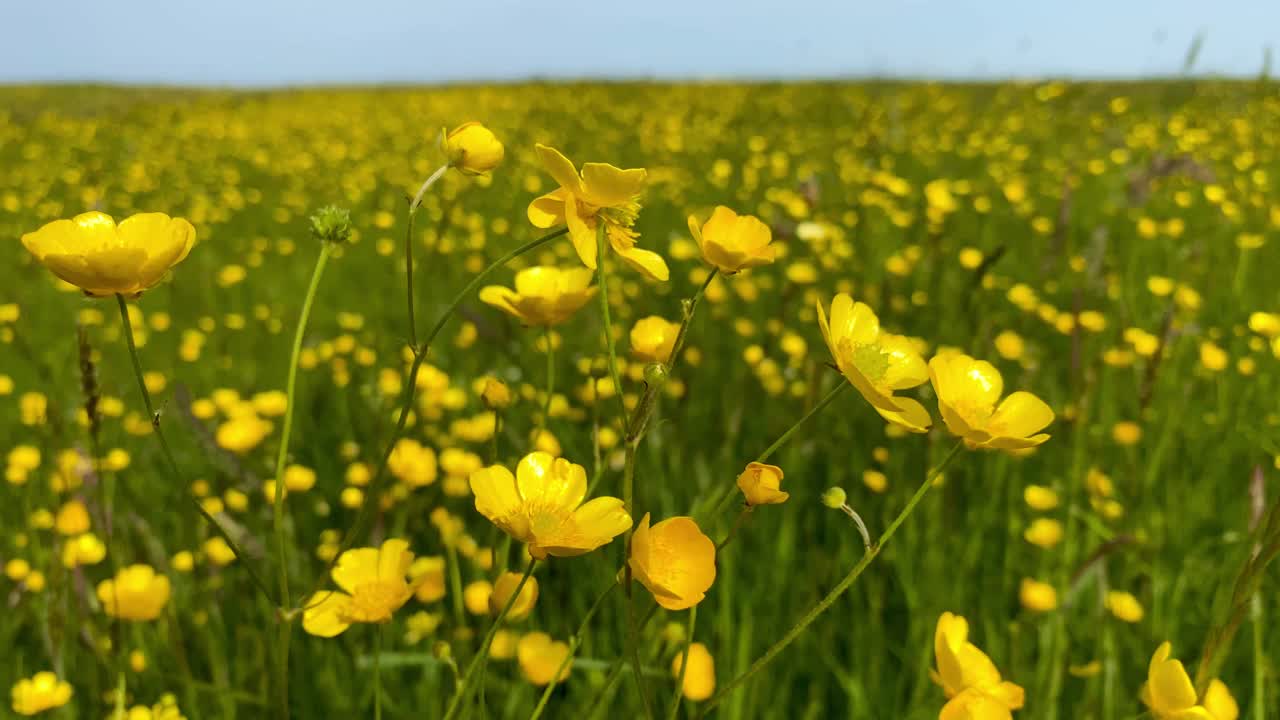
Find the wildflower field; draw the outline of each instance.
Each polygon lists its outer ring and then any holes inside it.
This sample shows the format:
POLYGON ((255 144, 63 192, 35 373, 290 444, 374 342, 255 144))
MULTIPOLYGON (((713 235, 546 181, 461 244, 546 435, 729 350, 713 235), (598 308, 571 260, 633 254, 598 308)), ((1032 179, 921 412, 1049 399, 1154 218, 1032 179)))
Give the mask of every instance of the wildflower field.
POLYGON ((1131 84, 524 85, 415 89, 234 92, 86 87, 0 87, 0 452, 5 465, 0 540, 0 677, 15 715, 60 718, 746 718, 1263 720, 1280 717, 1280 637, 1274 557, 1280 553, 1280 288, 1278 284, 1280 101, 1271 82, 1192 81, 1131 84))

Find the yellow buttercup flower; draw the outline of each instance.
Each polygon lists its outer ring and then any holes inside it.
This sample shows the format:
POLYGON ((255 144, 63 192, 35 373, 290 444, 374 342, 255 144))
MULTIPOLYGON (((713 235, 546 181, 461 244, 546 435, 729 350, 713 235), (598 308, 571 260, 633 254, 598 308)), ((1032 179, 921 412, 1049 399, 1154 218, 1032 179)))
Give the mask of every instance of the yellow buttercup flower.
POLYGON ((640 209, 638 198, 646 183, 647 171, 641 168, 624 170, 606 163, 585 163, 580 173, 568 159, 556 149, 538 144, 535 149, 544 167, 559 185, 558 189, 535 199, 528 207, 527 215, 533 226, 544 229, 563 223, 567 226, 572 243, 584 265, 594 270, 597 266, 597 230, 602 223, 610 246, 623 261, 652 280, 666 281, 670 274, 664 259, 656 253, 636 247, 637 232, 633 228, 640 209))
POLYGON ((591 285, 593 272, 584 268, 561 269, 551 266, 539 266, 524 269, 515 274, 515 291, 502 286, 486 286, 480 292, 479 297, 481 301, 505 311, 527 325, 544 326, 558 325, 566 321, 596 295, 598 289, 591 285))
POLYGON ((688 609, 702 601, 716 578, 715 543, 702 532, 695 521, 687 516, 670 518, 650 527, 650 515, 646 514, 634 532, 628 563, 634 575, 653 595, 657 603, 668 610, 688 609))
POLYGON ((1031 393, 1022 391, 1013 393, 1001 401, 1003 381, 999 371, 990 364, 953 350, 936 355, 929 363, 929 373, 944 421, 951 432, 964 440, 968 447, 1015 450, 1033 447, 1046 441, 1050 435, 1039 432, 1053 421, 1054 413, 1048 405, 1031 393))
POLYGON ((527 454, 518 464, 514 475, 504 466, 496 465, 472 472, 469 479, 477 510, 514 539, 528 544, 530 555, 540 559, 547 556, 568 557, 584 554, 604 545, 632 526, 632 519, 625 509, 622 500, 614 497, 600 497, 584 502, 587 488, 586 472, 584 467, 540 451, 527 454))
POLYGON ((1116 618, 1129 623, 1136 623, 1141 621, 1145 615, 1145 611, 1141 603, 1133 594, 1123 591, 1109 591, 1106 595, 1104 601, 1105 606, 1116 618))
POLYGON ((57 277, 80 288, 88 295, 98 297, 118 294, 135 297, 160 282, 169 270, 186 257, 195 241, 195 230, 189 222, 160 213, 143 213, 134 215, 117 224, 111 216, 95 211, 48 223, 38 230, 21 236, 24 246, 57 277))
POLYGON ((505 153, 504 147, 491 130, 478 122, 472 121, 463 124, 447 132, 442 131, 441 144, 451 166, 468 175, 485 175, 501 164, 505 153))
POLYGON ((529 682, 537 686, 545 686, 554 678, 559 682, 566 680, 572 666, 572 660, 568 663, 563 663, 570 650, 566 643, 552 640, 550 636, 542 632, 534 632, 524 635, 518 642, 516 650, 517 657, 522 673, 529 682), (555 675, 562 663, 565 667, 557 679, 555 675))
POLYGON ((114 578, 104 580, 97 585, 96 594, 108 616, 131 621, 148 621, 156 619, 169 601, 172 585, 167 577, 156 573, 152 567, 142 564, 136 564, 119 570, 114 578))
POLYGON ((784 476, 782 469, 776 466, 751 461, 737 479, 737 484, 744 496, 748 505, 781 504, 789 498, 789 493, 780 490, 780 484, 784 476))
POLYGON ((384 541, 379 548, 368 547, 349 550, 340 556, 330 575, 342 591, 320 591, 311 596, 304 609, 303 628, 310 634, 322 637, 333 637, 343 632, 355 623, 385 623, 390 621, 394 612, 404 605, 414 592, 406 577, 414 558, 406 540, 393 538, 384 541))
POLYGON ((924 432, 931 426, 931 417, 922 405, 914 399, 895 396, 893 392, 916 387, 927 381, 928 375, 924 360, 910 339, 881 330, 879 320, 872 309, 864 303, 856 302, 847 294, 841 293, 832 300, 830 321, 820 302, 817 306, 819 324, 826 342, 839 370, 873 407, 888 421, 911 432, 924 432))
POLYGON ((42 671, 29 678, 20 679, 12 688, 11 693, 12 707, 15 713, 26 716, 32 716, 47 710, 63 706, 69 702, 73 692, 69 683, 61 680, 52 672, 42 671))
POLYGON ((1024 578, 1020 585, 1019 599, 1022 606, 1032 612, 1042 613, 1051 611, 1057 608, 1058 604, 1057 593, 1053 585, 1029 578, 1024 578))
POLYGON ((725 274, 733 274, 741 270, 773 263, 777 249, 771 245, 772 237, 770 227, 752 215, 739 215, 728 207, 718 206, 706 223, 699 227, 696 217, 689 215, 688 226, 705 260, 725 274))
POLYGON ((415 596, 420 602, 427 603, 434 602, 444 597, 447 591, 445 573, 446 569, 444 558, 439 556, 428 556, 415 559, 409 569, 408 574, 415 589, 415 596))
MULTIPOLYGON (((500 613, 510 600, 523 577, 523 573, 509 572, 504 572, 495 581, 488 599, 489 611, 496 616, 500 613)), ((538 599, 539 589, 538 583, 535 577, 530 576, 504 618, 506 622, 516 622, 524 619, 531 613, 538 599)))
POLYGON ((1194 687, 1183 665, 1179 660, 1171 658, 1171 643, 1166 641, 1157 648, 1149 664, 1148 679, 1141 689, 1141 699, 1157 720, 1236 720, 1239 713, 1237 704, 1226 685, 1217 679, 1212 680, 1203 699, 1198 698, 1194 687))
POLYGON ((630 343, 633 356, 648 362, 669 363, 679 333, 680 325, 656 316, 648 316, 636 322, 630 332, 630 343))
POLYGON ((965 618, 945 611, 938 621, 935 633, 935 657, 938 669, 931 673, 932 678, 943 690, 949 701, 940 714, 940 720, 957 720, 963 718, 978 720, 991 720, 1010 717, 1010 711, 1023 707, 1025 693, 1022 687, 1004 680, 995 665, 984 652, 968 640, 969 627, 965 618))
MULTIPOLYGON (((688 667, 683 676, 682 695, 689 700, 696 702, 707 700, 714 694, 716 683, 714 659, 705 644, 695 642, 688 647, 688 667)), ((675 679, 680 677, 684 656, 683 650, 676 654, 672 664, 672 674, 675 679)))

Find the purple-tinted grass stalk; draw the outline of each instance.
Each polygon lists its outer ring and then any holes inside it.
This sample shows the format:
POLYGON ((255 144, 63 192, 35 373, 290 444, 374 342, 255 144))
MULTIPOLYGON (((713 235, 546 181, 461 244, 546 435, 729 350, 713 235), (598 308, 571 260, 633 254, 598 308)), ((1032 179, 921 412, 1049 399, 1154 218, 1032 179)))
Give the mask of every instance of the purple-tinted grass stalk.
POLYGON ((298 365, 306 329, 322 275, 335 244, 330 242, 322 242, 303 303, 293 341, 286 384, 286 406, 282 424, 282 432, 275 465, 272 521, 276 545, 276 557, 279 600, 278 607, 279 625, 276 644, 275 665, 280 718, 289 718, 288 671, 292 627, 296 613, 291 612, 291 599, 288 574, 288 546, 284 522, 285 474, 296 404, 296 386, 298 365))
POLYGON ((740 687, 772 661, 776 656, 800 635, 848 589, 879 554, 898 529, 920 503, 941 474, 963 447, 963 441, 958 441, 944 458, 928 472, 925 479, 900 513, 889 524, 880 538, 843 579, 796 623, 782 638, 777 641, 745 671, 723 687, 703 705, 698 717, 703 718, 731 693, 740 687))

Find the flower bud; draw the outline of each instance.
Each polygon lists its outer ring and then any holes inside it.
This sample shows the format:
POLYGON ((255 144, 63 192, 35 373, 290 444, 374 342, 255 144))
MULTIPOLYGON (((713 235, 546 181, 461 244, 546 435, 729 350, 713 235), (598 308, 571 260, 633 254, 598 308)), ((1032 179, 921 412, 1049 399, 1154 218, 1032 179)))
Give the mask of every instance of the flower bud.
POLYGON ((846 492, 840 487, 831 487, 822 493, 821 499, 823 504, 829 508, 834 509, 840 509, 846 504, 847 496, 846 492))
POLYGON ((652 387, 660 387, 665 383, 668 376, 668 370, 664 364, 660 363, 648 363, 644 369, 644 379, 645 383, 652 387))
POLYGON ((481 397, 486 406, 491 410, 504 409, 510 405, 512 400, 510 388, 503 382, 493 377, 487 377, 481 391, 481 397))
POLYGON ((342 244, 348 241, 352 233, 350 214, 348 210, 334 206, 325 206, 310 217, 312 236, 322 241, 337 244, 342 244))
POLYGON ((459 126, 448 132, 442 131, 441 144, 448 160, 449 165, 468 175, 481 175, 486 174, 498 166, 504 158, 504 146, 488 128, 478 122, 472 121, 459 126))
MULTIPOLYGON (((489 610, 494 616, 498 615, 511 599, 520 583, 522 578, 522 573, 504 572, 494 583, 492 592, 488 599, 489 610)), ((527 580, 512 604, 505 617, 506 622, 516 622, 525 618, 532 612, 538 597, 538 584, 536 578, 530 576, 527 580)))

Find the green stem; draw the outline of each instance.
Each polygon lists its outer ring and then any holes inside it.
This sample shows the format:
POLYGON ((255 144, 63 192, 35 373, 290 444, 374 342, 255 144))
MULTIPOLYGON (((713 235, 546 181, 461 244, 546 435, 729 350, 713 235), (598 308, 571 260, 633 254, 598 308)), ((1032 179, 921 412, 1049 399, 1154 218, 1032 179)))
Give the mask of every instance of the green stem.
POLYGON ((273 527, 277 549, 277 563, 280 621, 277 643, 276 667, 279 696, 279 712, 282 719, 289 718, 288 668, 293 616, 288 614, 290 599, 287 556, 287 544, 284 520, 284 504, 285 490, 284 475, 292 429, 295 406, 297 371, 305 332, 319 284, 333 247, 331 243, 323 242, 307 290, 293 341, 286 387, 286 408, 282 423, 282 432, 275 468, 273 527))
POLYGON ((1254 682, 1251 720, 1266 720, 1265 687, 1267 676, 1267 661, 1264 647, 1263 634, 1265 626, 1263 615, 1263 606, 1261 594, 1254 594, 1251 600, 1251 616, 1253 647, 1253 666, 1254 682))
POLYGON ((722 688, 702 707, 699 717, 704 717, 728 695, 738 688, 768 664, 784 649, 800 635, 848 589, 879 554, 901 525, 910 515, 932 487, 935 480, 947 467, 963 446, 963 441, 958 441, 945 458, 928 473, 924 481, 899 514, 888 526, 881 537, 844 578, 834 588, 803 616, 797 624, 772 646, 745 671, 722 688))
POLYGON ((610 584, 597 598, 584 616, 576 632, 570 640, 569 650, 561 664, 553 675, 551 680, 547 685, 529 720, 539 720, 561 676, 572 660, 576 651, 581 644, 589 623, 611 593, 619 585, 615 582, 610 584))
MULTIPOLYGON (((609 364, 610 376, 614 386, 614 393, 618 400, 621 421, 624 425, 624 433, 627 414, 617 362, 614 338, 609 305, 609 298, 605 257, 606 246, 605 235, 605 223, 600 223, 597 234, 597 273, 604 338, 609 364)), ((629 509, 630 507, 630 498, 624 498, 629 509)))
POLYGON ((451 588, 452 602, 456 624, 460 629, 465 623, 463 590, 461 582, 460 565, 455 543, 451 540, 445 543, 451 588))
POLYGON ((407 300, 407 305, 410 345, 417 347, 417 337, 415 311, 414 290, 413 235, 416 213, 427 190, 449 169, 449 165, 445 164, 428 177, 409 204, 405 245, 407 300))
POLYGON ((681 658, 680 669, 678 673, 675 690, 668 714, 668 720, 675 720, 678 712, 683 691, 691 645, 693 641, 696 624, 697 612, 697 605, 690 607, 689 616, 689 623, 687 631, 687 636, 681 658))
POLYGON ((713 268, 708 274, 706 279, 692 298, 683 305, 684 309, 683 318, 669 362, 672 370, 676 365, 684 346, 689 327, 697 307, 706 290, 719 273, 718 268, 713 268))
POLYGON ((526 568, 519 582, 488 630, 476 655, 472 658, 462 679, 458 690, 455 694, 444 716, 444 720, 450 720, 454 718, 470 693, 470 687, 477 668, 488 655, 493 639, 505 618, 519 597, 525 585, 531 576, 539 561, 534 559, 526 568))
POLYGON ((355 522, 345 535, 337 553, 330 559, 324 572, 318 576, 311 591, 306 597, 310 597, 318 591, 343 552, 351 548, 370 522, 377 507, 391 454, 397 442, 403 435, 416 394, 416 379, 433 341, 464 300, 493 272, 517 257, 533 250, 567 233, 567 228, 561 228, 509 251, 476 275, 451 302, 431 329, 423 343, 414 348, 414 357, 404 386, 396 425, 386 445, 380 462, 371 481, 355 522))
POLYGON ((155 435, 169 466, 174 482, 185 488, 189 497, 199 513, 228 545, 236 557, 242 560, 242 564, 255 587, 270 604, 276 605, 266 585, 250 564, 247 556, 219 521, 208 512, 199 499, 191 491, 190 483, 185 482, 174 455, 163 433, 160 421, 160 415, 155 411, 150 394, 147 389, 136 346, 126 301, 123 295, 116 294, 126 341, 136 379, 155 435))
POLYGON ((630 575, 626 579, 628 591, 624 600, 626 605, 628 632, 627 641, 629 658, 646 720, 653 720, 653 714, 643 676, 643 666, 641 661, 639 648, 640 638, 640 629, 636 619, 634 608, 634 596, 630 591, 630 575))
POLYGON ((374 682, 374 706, 375 720, 381 720, 382 714, 382 695, 381 672, 382 630, 382 625, 375 625, 373 629, 374 631, 374 656, 373 660, 374 682))
POLYGON ((538 423, 538 429, 541 430, 549 425, 550 412, 555 384, 555 363, 553 342, 551 326, 549 325, 544 328, 544 341, 547 358, 547 383, 542 415, 538 423))

